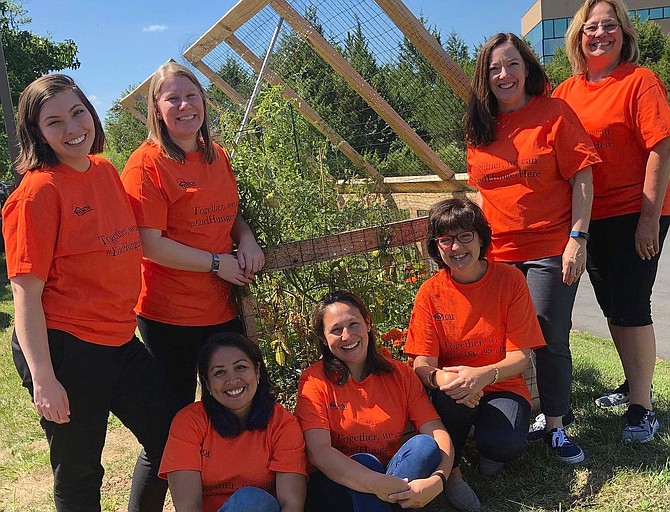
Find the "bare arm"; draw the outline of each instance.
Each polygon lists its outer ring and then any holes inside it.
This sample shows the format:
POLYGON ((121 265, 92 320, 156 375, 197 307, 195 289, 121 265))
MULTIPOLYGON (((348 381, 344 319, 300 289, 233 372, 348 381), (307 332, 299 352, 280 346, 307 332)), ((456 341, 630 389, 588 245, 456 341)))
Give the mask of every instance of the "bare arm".
MULTIPOLYGON (((209 272, 212 266, 212 256, 210 252, 188 246, 163 236, 161 230, 152 228, 140 228, 140 234, 144 250, 145 257, 165 267, 195 272, 209 272)), ((253 280, 245 276, 244 270, 240 266, 236 257, 230 254, 220 254, 221 263, 217 276, 236 285, 243 285, 248 284, 253 280)))
MULTIPOLYGON (((420 356, 416 356, 414 362, 414 368, 415 372, 425 387, 433 389, 441 388, 447 386, 457 378, 458 374, 454 372, 449 372, 437 367, 438 361, 438 357, 420 356), (431 374, 433 374, 431 383, 431 374)), ((466 399, 459 402, 464 404, 472 408, 477 405, 483 393, 476 393, 466 399)))
POLYGON ((202 491, 201 474, 199 471, 187 470, 179 470, 168 473, 168 483, 172 499, 176 512, 202 512, 202 491))
POLYGON ((323 429, 311 429, 304 432, 307 453, 309 460, 330 479, 350 489, 366 493, 374 494, 383 501, 390 502, 389 495, 395 493, 407 490, 408 486, 405 481, 397 477, 376 472, 369 469, 332 447, 329 432, 323 429))
POLYGON ((249 279, 253 279, 254 275, 262 269, 265 263, 265 257, 251 230, 240 212, 238 212, 232 231, 232 236, 238 245, 238 252, 237 256, 240 268, 245 271, 245 276, 249 279))
POLYGON ((503 381, 513 376, 521 373, 527 367, 530 354, 530 349, 509 351, 503 360, 492 365, 480 367, 461 366, 449 367, 445 368, 446 371, 458 373, 458 377, 449 384, 440 388, 457 401, 466 397, 474 393, 478 393, 482 392, 483 388, 492 383, 496 375, 496 368, 498 373, 497 382, 503 381))
MULTIPOLYGON (((572 188, 572 226, 570 230, 588 232, 590 221, 593 196, 592 168, 589 166, 579 171, 572 176, 569 181, 572 188)), ((569 237, 562 256, 562 266, 563 282, 567 285, 572 285, 581 275, 586 267, 586 239, 569 237)))
POLYGON ((640 258, 649 260, 659 252, 659 221, 670 175, 670 136, 657 143, 651 150, 647 162, 646 168, 640 217, 635 234, 635 247, 640 258))
POLYGON ((67 393, 55 375, 50 354, 45 317, 41 299, 45 283, 40 278, 33 274, 22 274, 11 278, 11 286, 14 299, 16 336, 29 368, 33 382, 33 399, 37 412, 47 420, 57 423, 69 423, 70 408, 67 393))
MULTIPOLYGON (((409 490, 391 495, 391 498, 396 500, 400 504, 402 508, 420 508, 429 503, 443 491, 443 484, 442 479, 438 476, 433 474, 427 478, 414 480, 409 483, 409 490)), ((454 458, 454 450, 451 438, 440 420, 432 420, 420 426, 419 433, 429 435, 434 438, 440 449, 442 456, 441 460, 435 471, 441 473, 448 478, 453 466, 454 458)))
POLYGON ((305 504, 307 479, 304 475, 296 473, 288 473, 278 472, 276 475, 276 494, 281 508, 281 512, 303 512, 305 504))

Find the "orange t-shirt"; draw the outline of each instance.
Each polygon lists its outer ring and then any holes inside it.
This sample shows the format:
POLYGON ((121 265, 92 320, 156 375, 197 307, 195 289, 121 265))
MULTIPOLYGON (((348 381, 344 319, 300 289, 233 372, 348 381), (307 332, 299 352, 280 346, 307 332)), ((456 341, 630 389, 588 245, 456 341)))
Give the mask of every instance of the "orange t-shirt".
MULTIPOLYGON (((475 367, 481 367, 503 361, 507 352, 541 347, 545 345, 527 285, 522 273, 515 267, 490 261, 484 278, 474 283, 463 284, 453 281, 448 270, 444 269, 423 283, 417 294, 409 325, 407 339, 404 349, 408 354, 438 358, 438 367, 465 365, 475 367)), ((510 391, 531 400, 524 377, 520 374, 484 388, 485 393, 496 391, 510 391)))
POLYGON ((535 96, 522 108, 515 112, 499 114, 495 142, 482 146, 468 145, 467 160, 469 183, 476 186, 483 198, 483 210, 493 230, 491 253, 496 260, 514 262, 561 255, 567 243, 572 224, 572 188, 568 180, 578 171, 600 161, 594 147, 576 115, 565 102, 542 96, 535 96))
POLYGON ((133 309, 140 289, 140 263, 142 251, 137 225, 115 168, 109 161, 97 156, 90 156, 91 165, 86 173, 79 172, 64 164, 45 169, 27 172, 16 191, 12 193, 3 209, 3 231, 5 240, 8 275, 10 279, 21 274, 34 274, 45 282, 42 299, 47 328, 63 330, 82 340, 102 345, 121 346, 132 338, 137 324, 133 309))
POLYGON ((369 453, 375 455, 385 466, 401 446, 401 439, 409 420, 417 429, 427 422, 439 418, 418 378, 407 364, 389 358, 394 370, 391 374, 371 375, 359 383, 350 377, 345 384, 340 386, 326 378, 322 360, 316 363, 303 372, 299 380, 297 403, 295 413, 303 430, 322 429, 329 430, 333 447, 348 456, 358 453, 369 453))
MULTIPOLYGON (((627 63, 619 66, 607 77, 598 83, 590 83, 584 75, 570 77, 555 89, 552 96, 564 99, 576 112, 593 141, 603 162, 593 167, 594 185, 593 220, 640 212, 643 194, 643 187, 649 153, 653 146, 670 135, 670 108, 664 84, 651 70, 627 63)), ((666 193, 662 210, 662 215, 670 215, 670 186, 666 193)))
POLYGON ((273 413, 265 430, 246 431, 235 437, 222 437, 213 427, 201 402, 196 402, 179 411, 173 420, 158 475, 165 479, 170 472, 184 470, 200 471, 201 475, 203 512, 216 512, 235 491, 246 486, 255 486, 274 494, 276 472, 307 475, 305 448, 303 435, 296 419, 279 404, 275 404, 273 413))
MULTIPOLYGON (((237 214, 239 199, 236 181, 227 156, 221 147, 216 146, 218 157, 211 165, 202 160, 202 152, 187 153, 185 163, 181 164, 165 156, 154 142, 144 142, 131 156, 126 164, 121 178, 136 216, 138 226, 162 230, 163 236, 188 246, 216 253, 231 254, 233 249, 232 229, 237 214)), ((142 288, 136 310, 139 315, 153 320, 176 325, 195 326, 212 325, 229 321, 238 314, 231 292, 233 285, 211 273, 179 270, 166 267, 144 258, 142 264, 142 288)))

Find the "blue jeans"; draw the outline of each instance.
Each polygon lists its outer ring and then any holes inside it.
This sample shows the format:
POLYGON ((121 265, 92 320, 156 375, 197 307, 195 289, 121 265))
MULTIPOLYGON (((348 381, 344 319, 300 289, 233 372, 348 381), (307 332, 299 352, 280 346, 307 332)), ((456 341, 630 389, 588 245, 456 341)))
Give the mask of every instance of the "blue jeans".
POLYGON ((236 491, 224 504, 217 512, 280 512, 280 505, 276 498, 261 488, 251 487, 244 487, 236 491))
MULTIPOLYGON (((365 493, 353 490, 331 480, 322 473, 318 472, 310 476, 307 489, 307 510, 314 512, 392 512, 412 509, 403 509, 398 505, 383 501, 373 494, 365 493)), ((412 480, 429 477, 440 463, 442 454, 435 440, 430 435, 420 434, 414 436, 405 443, 401 447, 391 460, 385 470, 379 460, 373 455, 365 453, 354 454, 351 458, 374 471, 412 480)))

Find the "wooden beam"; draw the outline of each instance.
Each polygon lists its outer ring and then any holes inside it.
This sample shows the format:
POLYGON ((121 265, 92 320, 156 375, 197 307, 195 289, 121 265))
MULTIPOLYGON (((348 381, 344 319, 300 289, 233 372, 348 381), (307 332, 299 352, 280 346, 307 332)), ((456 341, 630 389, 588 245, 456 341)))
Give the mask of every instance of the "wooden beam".
MULTIPOLYGON (((283 94, 305 118, 311 124, 354 164, 365 171, 375 182, 382 184, 384 177, 370 164, 344 139, 302 98, 268 66, 265 73, 266 80, 272 85, 283 87, 283 94)), ((263 62, 240 40, 233 34, 226 39, 226 43, 258 73, 263 62)))
POLYGON ((447 53, 437 40, 414 15, 401 0, 374 0, 404 34, 461 98, 465 103, 469 100, 471 88, 469 79, 462 69, 447 53))
POLYGON ((423 141, 401 117, 355 69, 285 0, 271 0, 270 4, 304 39, 389 125, 413 152, 436 174, 446 180, 451 179, 454 174, 432 149, 423 141))
POLYGON ((202 61, 192 61, 193 66, 197 69, 212 83, 218 88, 235 103, 242 106, 246 106, 247 101, 244 97, 206 64, 202 61))
POLYGON ((199 61, 208 53, 222 42, 230 35, 265 7, 270 2, 267 0, 240 0, 218 21, 193 44, 186 51, 184 55, 190 62, 199 61))
MULTIPOLYGON (((453 180, 443 180, 436 175, 420 176, 384 177, 384 186, 393 193, 424 193, 447 192, 469 192, 475 189, 467 184, 467 175, 457 174, 453 180)), ((371 184, 367 181, 363 180, 339 180, 337 183, 337 191, 343 194, 347 194, 369 188, 371 184)))
POLYGON ((397 247, 423 241, 427 235, 428 225, 427 217, 391 223, 385 226, 378 226, 286 244, 278 247, 265 250, 266 262, 262 272, 276 271, 330 260, 346 256, 362 254, 383 248, 397 247))

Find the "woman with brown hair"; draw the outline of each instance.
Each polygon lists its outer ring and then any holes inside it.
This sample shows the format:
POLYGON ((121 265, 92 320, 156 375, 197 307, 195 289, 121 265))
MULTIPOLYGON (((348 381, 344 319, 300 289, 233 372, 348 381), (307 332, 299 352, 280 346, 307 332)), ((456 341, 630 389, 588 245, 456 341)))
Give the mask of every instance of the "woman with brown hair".
POLYGON ((572 363, 569 342, 571 316, 579 278, 584 271, 592 195, 591 166, 600 160, 578 118, 566 103, 549 97, 550 84, 546 74, 530 48, 514 34, 493 35, 483 46, 478 59, 465 124, 468 147, 468 164, 469 182, 477 187, 479 201, 492 229, 491 258, 514 265, 524 272, 547 347, 535 350, 539 394, 544 421, 544 439, 559 459, 570 464, 584 460, 583 450, 565 435, 563 419, 569 414, 572 377, 572 363))

